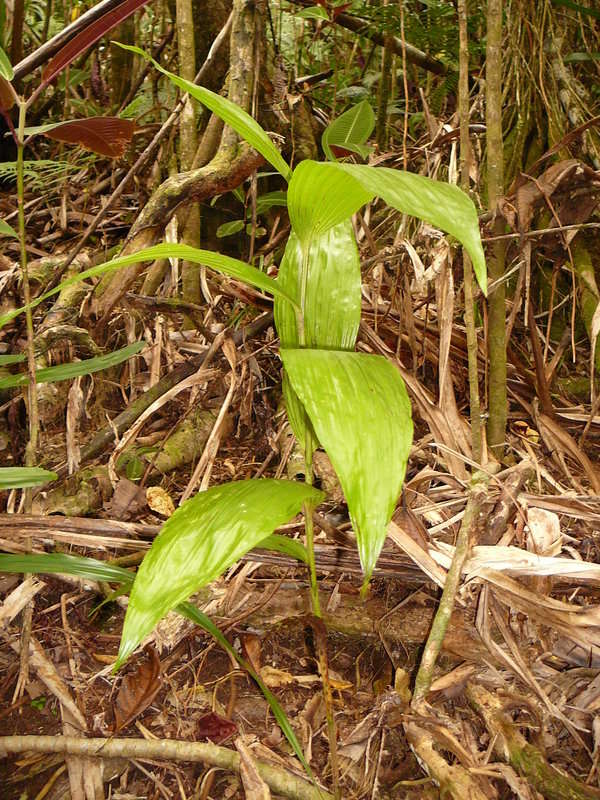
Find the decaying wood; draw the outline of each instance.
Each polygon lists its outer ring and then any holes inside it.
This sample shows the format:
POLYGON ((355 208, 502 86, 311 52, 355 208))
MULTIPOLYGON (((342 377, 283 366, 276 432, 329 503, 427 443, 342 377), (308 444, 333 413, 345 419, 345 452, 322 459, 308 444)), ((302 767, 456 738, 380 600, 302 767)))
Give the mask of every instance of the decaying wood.
MULTIPOLYGON (((197 762, 224 769, 240 772, 240 755, 226 748, 209 743, 168 740, 81 738, 70 736, 0 736, 0 757, 6 757, 10 753, 36 752, 41 753, 58 753, 107 759, 122 758, 197 762)), ((274 792, 292 800, 333 800, 333 796, 325 790, 292 773, 257 760, 255 763, 260 776, 274 792)))

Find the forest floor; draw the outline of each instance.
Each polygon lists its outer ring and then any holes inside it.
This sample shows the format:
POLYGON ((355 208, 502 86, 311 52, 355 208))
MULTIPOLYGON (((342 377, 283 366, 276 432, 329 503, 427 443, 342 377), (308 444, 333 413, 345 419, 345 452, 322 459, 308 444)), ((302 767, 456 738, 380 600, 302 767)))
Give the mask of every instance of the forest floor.
MULTIPOLYGON (((565 400, 552 420, 535 410, 535 379, 518 344, 508 353, 511 400, 507 460, 501 469, 488 462, 489 475, 470 554, 424 713, 410 708, 407 689, 418 666, 470 493, 468 457, 460 443, 468 419, 465 333, 460 323, 453 326, 448 356, 457 400, 437 398, 440 346, 434 289, 425 286, 406 314, 411 289, 401 276, 406 252, 392 240, 390 224, 361 240, 365 286, 359 349, 384 354, 402 369, 413 401, 416 431, 403 494, 366 601, 360 600, 360 566, 340 487, 324 453, 315 462, 317 481, 328 497, 317 515, 317 562, 338 736, 343 798, 435 797, 437 790, 421 768, 411 724, 424 731, 446 764, 463 767, 476 797, 598 797, 596 709, 600 698, 600 619, 598 615, 600 495, 597 489, 598 417, 589 418, 581 402, 565 400), (537 773, 507 756, 506 741, 524 753, 526 743, 537 748, 544 762, 571 776, 577 794, 549 794, 537 773), (502 719, 484 711, 480 690, 500 700, 502 719)), ((299 478, 302 468, 281 408, 281 366, 267 302, 227 278, 207 277, 212 303, 203 307, 202 334, 162 301, 129 295, 114 315, 105 345, 107 351, 143 335, 150 347, 121 367, 79 380, 75 391, 67 381, 42 399, 41 467, 63 470, 60 481, 35 493, 32 516, 19 516, 19 494, 2 495, 0 547, 6 553, 62 551, 135 566, 185 490, 253 476, 299 478), (217 348, 205 377, 181 392, 171 387, 139 428, 133 417, 116 432, 113 421, 172 370, 183 370, 175 388, 199 367, 212 341, 226 329, 235 340, 235 359, 226 347, 217 348), (109 431, 104 445, 94 451, 89 446, 103 429, 109 431)), ((39 575, 25 580, 34 604, 29 679, 22 696, 14 696, 19 670, 19 617, 4 628, 0 645, 0 736, 70 734, 80 736, 213 742, 233 750, 240 739, 255 759, 301 776, 305 775, 256 684, 206 633, 172 615, 116 677, 112 674, 125 612, 125 599, 112 597, 110 585, 64 576, 39 575)), ((332 789, 328 741, 306 572, 284 555, 254 551, 195 599, 260 675, 285 710, 318 781, 332 789)), ((105 794, 113 800, 267 797, 242 786, 238 773, 204 763, 151 756, 83 761, 79 767, 96 781, 101 761, 105 794)), ((0 759, 1 800, 58 800, 69 796, 69 776, 63 754, 31 752, 0 759)), ((49 238, 57 220, 43 208, 32 207, 28 224, 31 258, 67 253, 96 209, 82 204, 74 187, 66 228, 60 239, 49 238)), ((4 464, 21 464, 28 429, 22 395, 2 397, 4 464)), ((103 247, 114 243, 135 212, 136 197, 131 194, 99 230, 103 247)), ((15 248, 7 247, 1 259, 4 311, 18 292, 15 248)), ((20 575, 0 576, 0 618, 22 584, 20 575)), ((80 356, 71 339, 52 347, 50 364, 80 356)), ((21 317, 2 331, 6 346, 24 342, 21 317)), ((32 274, 47 275, 48 259, 32 263, 32 274)), ((302 537, 299 521, 279 532, 302 537)))

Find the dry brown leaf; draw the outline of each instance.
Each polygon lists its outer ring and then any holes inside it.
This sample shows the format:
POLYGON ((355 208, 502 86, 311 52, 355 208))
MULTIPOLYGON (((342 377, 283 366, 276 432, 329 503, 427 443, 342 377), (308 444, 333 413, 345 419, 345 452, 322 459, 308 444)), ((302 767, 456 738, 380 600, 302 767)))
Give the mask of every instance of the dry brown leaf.
POLYGON ((234 722, 213 712, 209 712, 198 719, 198 730, 197 737, 200 739, 208 739, 216 744, 221 744, 234 735, 238 729, 234 722))
POLYGON ((175 509, 173 501, 169 494, 160 486, 153 487, 148 487, 146 491, 146 500, 150 509, 164 517, 169 517, 174 513, 175 509))
POLYGON ((134 673, 130 673, 124 677, 114 706, 115 722, 115 733, 119 732, 128 725, 150 705, 161 687, 161 667, 159 658, 156 650, 152 645, 148 645, 145 650, 149 657, 137 669, 134 673))

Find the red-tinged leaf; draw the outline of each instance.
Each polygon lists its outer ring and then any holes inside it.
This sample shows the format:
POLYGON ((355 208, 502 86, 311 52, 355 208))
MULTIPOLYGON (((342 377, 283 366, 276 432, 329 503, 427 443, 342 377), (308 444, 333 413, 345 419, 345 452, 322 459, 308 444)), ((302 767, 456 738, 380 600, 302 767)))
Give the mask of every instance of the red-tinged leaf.
POLYGON ((115 719, 115 734, 127 726, 149 706, 161 687, 161 669, 159 657, 154 647, 148 646, 146 650, 148 658, 135 672, 128 675, 123 679, 120 690, 117 696, 114 709, 115 719))
POLYGON ((332 14, 332 18, 334 22, 338 16, 348 10, 352 5, 352 3, 347 3, 331 8, 332 14))
POLYGON ((10 82, 2 76, 0 76, 0 110, 7 111, 13 107, 16 101, 16 94, 10 82))
POLYGON ((236 733, 238 729, 235 723, 213 712, 209 712, 198 720, 198 739, 208 739, 214 743, 219 744, 224 742, 236 733))
POLYGON ((135 122, 131 120, 121 119, 117 117, 94 117, 86 119, 70 121, 46 131, 40 131, 44 135, 55 140, 72 144, 78 144, 101 155, 113 158, 122 156, 127 145, 131 141, 135 128, 135 122))
POLYGON ((49 83, 76 58, 112 29, 121 23, 137 10, 145 5, 150 0, 126 0, 122 4, 113 9, 91 24, 72 39, 52 58, 42 73, 42 82, 44 86, 49 83))
POLYGON ((353 155, 353 152, 341 146, 337 145, 330 145, 330 148, 333 154, 336 158, 340 158, 347 157, 353 155))

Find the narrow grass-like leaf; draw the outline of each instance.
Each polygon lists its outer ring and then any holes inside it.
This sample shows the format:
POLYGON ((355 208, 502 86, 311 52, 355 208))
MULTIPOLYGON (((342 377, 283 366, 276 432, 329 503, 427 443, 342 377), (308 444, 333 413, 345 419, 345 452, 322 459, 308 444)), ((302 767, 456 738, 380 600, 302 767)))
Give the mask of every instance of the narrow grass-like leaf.
POLYGON ((5 366, 17 363, 21 363, 27 360, 27 356, 24 354, 11 354, 9 355, 0 355, 0 366, 5 366))
POLYGON ((266 479, 233 482, 201 492, 186 502, 168 519, 140 566, 132 590, 124 625, 118 661, 121 665, 164 615, 200 588, 209 583, 251 549, 272 534, 273 530, 297 514, 305 502, 318 503, 323 497, 322 493, 308 486, 288 481, 266 479))
POLYGON ((39 485, 58 479, 56 473, 35 467, 2 467, 0 470, 0 490, 4 490, 16 488, 25 488, 39 485))
POLYGON ((194 248, 188 245, 172 243, 163 243, 139 251, 134 254, 117 258, 108 263, 114 269, 135 263, 163 258, 180 258, 189 262, 198 263, 238 279, 272 295, 281 297, 294 305, 296 300, 280 286, 277 281, 254 267, 237 259, 216 252, 194 248))
POLYGON ((254 119, 235 103, 205 88, 184 79, 168 71, 141 49, 135 46, 116 43, 121 47, 136 53, 144 58, 170 79, 172 83, 201 103, 219 117, 255 149, 288 181, 291 175, 291 170, 269 137, 267 133, 254 119))
POLYGON ((18 573, 53 574, 67 574, 92 580, 118 583, 128 589, 133 583, 134 573, 115 565, 91 558, 68 555, 60 553, 49 553, 47 554, 0 554, 0 572, 18 573))
POLYGON ((0 220, 0 235, 5 236, 10 236, 15 238, 19 238, 17 232, 8 223, 3 220, 0 220))
POLYGON ((396 368, 383 357, 339 351, 283 349, 281 355, 289 378, 309 416, 319 439, 329 456, 342 485, 357 538, 358 549, 366 584, 369 580, 386 537, 386 530, 401 490, 412 440, 411 407, 402 378, 396 368))
MULTIPOLYGON (((116 366, 138 353, 146 346, 146 342, 140 341, 109 354, 84 360, 41 369, 36 372, 36 382, 40 384, 58 382, 93 373, 116 366)), ((0 379, 0 390, 28 385, 29 380, 28 374, 20 374, 0 379)))
POLYGON ((371 148, 366 147, 366 143, 375 126, 375 116, 370 104, 367 100, 363 100, 343 113, 329 124, 322 135, 322 146, 327 157, 332 161, 336 160, 332 147, 339 147, 354 151, 358 146, 360 155, 368 154, 371 148))
MULTIPOLYGON (((170 257, 181 258, 196 263, 200 263, 226 274, 233 276, 271 294, 282 296, 294 304, 294 300, 286 294, 277 282, 255 268, 236 259, 209 251, 199 250, 186 245, 178 244, 164 243, 140 251, 132 255, 118 258, 92 267, 65 280, 53 289, 41 295, 30 303, 29 307, 33 309, 50 297, 70 286, 84 280, 101 276, 117 270, 126 265, 143 261, 170 257)), ((0 315, 0 328, 25 311, 27 307, 23 306, 0 315)))
POLYGON ((260 676, 246 660, 233 648, 219 628, 204 614, 192 604, 185 602, 176 607, 176 611, 200 626, 220 644, 226 652, 240 664, 256 682, 268 703, 274 716, 282 731, 309 777, 314 781, 314 777, 311 769, 305 759, 303 751, 286 714, 276 698, 268 688, 260 676))

